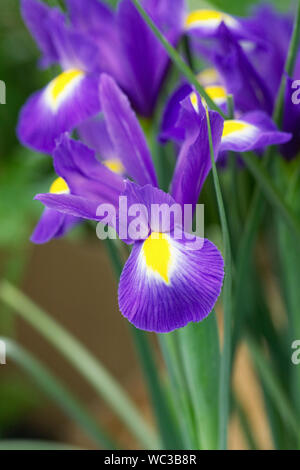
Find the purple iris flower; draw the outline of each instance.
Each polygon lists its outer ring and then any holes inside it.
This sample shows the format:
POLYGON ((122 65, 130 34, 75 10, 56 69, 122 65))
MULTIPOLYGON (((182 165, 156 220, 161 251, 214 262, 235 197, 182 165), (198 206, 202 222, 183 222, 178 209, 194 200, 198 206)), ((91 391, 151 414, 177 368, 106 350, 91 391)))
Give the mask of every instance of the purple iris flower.
MULTIPOLYGON (((228 93, 233 93, 236 109, 243 113, 260 110, 266 112, 270 117, 273 112, 281 81, 288 52, 293 26, 292 16, 277 13, 271 5, 264 5, 257 8, 252 16, 241 20, 243 31, 249 31, 248 39, 237 37, 225 21, 219 25, 217 32, 209 41, 193 39, 193 47, 215 67, 228 93)), ((300 148, 300 107, 292 102, 292 95, 295 90, 292 87, 293 77, 287 77, 282 130, 292 135, 288 142, 280 146, 281 153, 288 159, 293 158, 298 152, 300 148)), ((298 58, 294 73, 295 78, 299 77, 300 63, 298 58)))
POLYGON ((97 48, 91 40, 81 33, 66 25, 65 16, 57 9, 52 9, 36 0, 22 0, 22 15, 27 25, 43 54, 41 66, 45 67, 54 64, 59 64, 63 71, 42 90, 35 93, 31 96, 21 111, 17 131, 20 141, 25 145, 31 148, 48 153, 52 152, 55 147, 55 141, 64 131, 70 131, 81 122, 99 112, 100 106, 98 89, 99 77, 99 65, 94 59, 97 54, 97 48))
MULTIPOLYGON (((72 25, 91 39, 98 48, 98 58, 101 71, 113 76, 121 88, 125 91, 137 113, 146 117, 150 116, 153 112, 161 85, 170 63, 167 53, 144 21, 131 0, 120 0, 116 13, 97 0, 67 0, 72 25)), ((149 15, 171 44, 176 47, 184 29, 185 0, 142 0, 141 3, 149 15)))
MULTIPOLYGON (((49 199, 59 196, 66 200, 71 205, 74 197, 79 198, 84 208, 89 200, 89 208, 95 211, 101 201, 110 203, 116 205, 120 194, 124 191, 125 185, 122 177, 110 171, 106 166, 102 164, 96 159, 94 151, 90 149, 80 142, 76 141, 70 139, 67 134, 63 134, 57 144, 57 146, 53 154, 54 168, 58 176, 51 186, 48 196, 49 199)), ((85 211, 82 216, 78 210, 75 215, 60 212, 57 207, 53 209, 46 208, 31 238, 32 241, 39 244, 48 242, 53 238, 57 238, 66 234, 73 226, 81 221, 84 216, 85 211)))
MULTIPOLYGON (((58 9, 52 9, 36 0, 21 0, 23 18, 42 52, 41 66, 45 67, 54 64, 59 64, 62 68, 63 72, 48 84, 46 88, 36 93, 30 98, 21 111, 18 129, 18 137, 23 144, 37 150, 52 154, 56 140, 64 131, 71 131, 83 121, 97 114, 100 110, 98 91, 99 72, 106 72, 113 76, 129 97, 136 111, 143 116, 151 116, 170 61, 164 49, 148 27, 130 0, 121 0, 116 13, 98 0, 67 0, 69 11, 68 18, 58 9)), ((176 45, 183 31, 184 15, 184 0, 143 0, 143 5, 153 20, 172 45, 176 45)))
MULTIPOLYGON (((245 113, 237 112, 234 118, 224 122, 223 132, 220 147, 220 152, 232 151, 236 152, 259 151, 270 145, 282 144, 288 142, 292 137, 290 133, 282 132, 278 130, 272 120, 266 112, 262 111, 252 111, 245 113)), ((188 84, 183 84, 171 95, 166 105, 162 120, 160 135, 159 137, 161 142, 172 140, 180 144, 185 140, 185 129, 181 123, 180 116, 183 100, 190 100, 198 113, 199 99, 193 88, 188 84)), ((215 82, 215 78, 212 77, 213 83, 207 84, 204 88, 211 98, 226 112, 227 89, 222 82, 215 82)), ((199 73, 199 80, 201 78, 199 73)))
MULTIPOLYGON (((103 202, 110 203, 118 210, 117 196, 127 197, 127 205, 142 204, 149 212, 154 203, 170 208, 176 203, 184 210, 184 204, 196 205, 204 182, 211 168, 206 111, 200 101, 198 113, 188 98, 183 102, 180 118, 182 126, 186 128, 185 137, 176 166, 169 195, 158 188, 156 175, 151 156, 143 132, 126 96, 122 92, 113 79, 103 73, 100 84, 100 96, 105 123, 113 147, 126 172, 134 181, 124 181, 121 176, 113 173, 94 158, 94 153, 83 144, 70 140, 65 135, 58 145, 54 159, 56 171, 68 184, 71 191, 67 194, 40 194, 35 197, 49 209, 74 217, 103 221, 103 217, 98 212, 99 205, 103 202), (108 175, 104 178, 101 174, 105 168, 108 175), (84 166, 89 159, 89 167, 84 166), (112 182, 112 176, 116 181, 112 182)), ((217 248, 208 240, 195 237, 191 240, 182 227, 172 224, 166 228, 162 227, 159 220, 146 218, 143 214, 141 224, 144 228, 138 240, 129 235, 124 241, 132 245, 132 250, 121 275, 119 287, 119 304, 122 314, 138 328, 158 332, 168 332, 184 326, 188 323, 201 321, 210 313, 221 291, 224 273, 223 259, 217 248), (178 232, 182 231, 182 237, 178 237, 178 232)), ((214 149, 217 156, 220 144, 224 121, 218 113, 209 110, 214 149)), ((121 225, 115 224, 116 230, 121 230, 121 225)), ((118 212, 118 219, 122 218, 122 213, 118 212)))

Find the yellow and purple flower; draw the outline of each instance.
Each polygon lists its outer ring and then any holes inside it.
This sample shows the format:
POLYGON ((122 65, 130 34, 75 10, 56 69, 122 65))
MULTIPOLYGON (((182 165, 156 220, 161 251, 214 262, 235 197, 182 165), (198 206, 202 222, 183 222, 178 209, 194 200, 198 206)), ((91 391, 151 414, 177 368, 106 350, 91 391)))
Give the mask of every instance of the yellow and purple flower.
MULTIPOLYGON (((267 113, 259 110, 246 113, 236 112, 236 117, 225 121, 223 131, 219 152, 230 151, 240 152, 253 151, 258 151, 270 145, 282 144, 288 142, 291 138, 291 134, 279 131, 267 113)), ((189 84, 183 84, 171 95, 165 109, 161 126, 160 139, 163 143, 168 140, 172 140, 179 143, 183 142, 185 137, 185 130, 181 123, 180 116, 182 112, 182 107, 184 102, 189 100, 192 104, 195 113, 199 113, 199 103, 204 101, 193 89, 189 84)), ((217 73, 213 74, 210 69, 210 77, 213 83, 211 84, 206 83, 205 90, 212 99, 226 112, 227 110, 227 89, 219 79, 217 73)), ((202 76, 207 76, 204 71, 202 76)))
MULTIPOLYGON (((119 211, 118 197, 126 197, 128 206, 141 205, 150 211, 154 203, 170 209, 174 204, 180 205, 184 213, 185 204, 196 205, 204 182, 211 168, 206 111, 200 102, 201 112, 195 113, 190 99, 184 102, 181 118, 182 126, 186 126, 186 133, 174 174, 170 194, 164 192, 158 188, 156 175, 150 152, 141 128, 128 100, 111 77, 103 74, 100 83, 100 96, 105 123, 114 150, 126 172, 135 182, 129 180, 125 182, 121 176, 111 171, 95 159, 94 153, 83 144, 71 140, 65 135, 57 146, 54 157, 56 171, 67 183, 70 192, 61 194, 40 194, 35 197, 46 205, 47 209, 55 211, 74 217, 103 221, 98 209, 102 203, 110 203, 119 211)), ((129 236, 122 240, 132 245, 132 250, 121 275, 119 287, 119 304, 122 314, 139 329, 160 332, 168 332, 184 326, 188 323, 201 321, 210 313, 221 291, 224 273, 223 259, 217 248, 209 240, 193 237, 192 241, 181 225, 177 226, 175 235, 175 222, 164 229, 159 220, 144 217, 143 213, 141 224, 144 228, 138 240, 129 236), (178 237, 178 230, 182 236, 178 237)), ((218 113, 209 110, 214 149, 217 155, 219 149, 223 128, 223 120, 218 113)), ((112 224, 119 231, 119 224, 112 224)), ((119 212, 118 217, 123 215, 119 212)))
POLYGON ((62 73, 52 80, 44 89, 33 94, 21 111, 17 130, 20 141, 28 147, 50 154, 55 148, 55 141, 63 132, 71 131, 81 122, 99 112, 100 106, 98 89, 99 77, 99 66, 95 60, 97 49, 93 42, 79 32, 67 25, 65 17, 59 10, 50 8, 35 0, 22 0, 22 13, 25 21, 41 50, 43 54, 41 65, 46 66, 58 63, 62 69, 62 73))

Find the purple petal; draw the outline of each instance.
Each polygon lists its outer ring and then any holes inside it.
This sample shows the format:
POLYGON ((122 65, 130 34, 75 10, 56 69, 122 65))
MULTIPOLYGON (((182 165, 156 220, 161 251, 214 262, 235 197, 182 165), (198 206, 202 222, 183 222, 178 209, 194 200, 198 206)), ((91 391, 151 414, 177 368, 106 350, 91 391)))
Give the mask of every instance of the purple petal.
MULTIPOLYGON (((238 131, 229 134, 224 138, 222 140, 220 148, 220 152, 230 151, 240 152, 244 152, 256 150, 260 150, 271 145, 279 145, 287 142, 292 138, 291 134, 284 132, 278 130, 270 117, 265 113, 261 111, 253 111, 242 116, 242 118, 236 122, 242 123, 242 125, 246 124, 244 128, 238 131)), ((231 121, 226 121, 223 129, 226 130, 226 125, 230 125, 231 121)))
POLYGON ((122 177, 112 172, 97 160, 93 151, 80 142, 75 140, 69 139, 67 135, 63 135, 58 143, 53 155, 55 171, 66 181, 72 194, 84 197, 93 200, 110 203, 117 205, 119 196, 124 191, 125 185, 122 177))
POLYGON ((42 244, 47 242, 54 238, 64 224, 65 219, 65 215, 54 210, 46 208, 43 213, 31 237, 31 242, 38 244, 42 244))
POLYGON ((174 92, 169 99, 165 108, 163 116, 159 138, 162 143, 166 142, 168 140, 173 140, 177 142, 183 142, 185 130, 177 126, 177 122, 180 114, 181 108, 181 101, 189 95, 193 91, 192 87, 188 84, 184 84, 177 88, 174 92))
POLYGON ((116 151, 110 138, 108 133, 107 126, 103 118, 98 116, 87 120, 80 124, 78 128, 78 132, 83 142, 89 147, 96 151, 96 152, 101 158, 103 160, 115 159, 117 156, 116 151))
POLYGON ((154 167, 148 147, 140 125, 135 115, 130 106, 128 99, 121 91, 113 79, 103 73, 100 82, 100 99, 108 131, 118 156, 126 170, 127 174, 134 178, 141 186, 149 183, 157 187, 157 181, 154 167))
POLYGON ((236 109, 243 112, 254 110, 261 109, 271 114, 273 105, 272 101, 272 97, 264 79, 260 76, 251 63, 246 54, 235 38, 223 23, 219 28, 218 41, 214 44, 214 48, 210 55, 210 59, 214 64, 225 83, 226 89, 228 94, 233 94, 235 101, 236 109))
POLYGON ((59 62, 59 55, 56 46, 55 46, 51 32, 46 26, 46 21, 52 17, 52 21, 63 25, 65 20, 64 16, 61 11, 55 8, 50 8, 46 5, 36 0, 21 0, 21 10, 23 18, 28 28, 35 39, 44 56, 41 62, 42 67, 46 67, 56 62, 59 62))
POLYGON ((56 211, 76 217, 92 220, 101 220, 97 215, 97 211, 98 207, 103 201, 92 201, 82 197, 76 196, 69 194, 37 194, 34 199, 41 201, 47 208, 52 209, 56 211))
MULTIPOLYGON (((117 19, 124 59, 124 65, 126 72, 126 85, 125 90, 138 113, 145 116, 151 116, 162 81, 166 72, 169 61, 168 57, 164 49, 147 25, 133 4, 130 0, 122 0, 119 5, 117 15, 117 19)), ((184 4, 183 0, 166 0, 162 3, 155 0, 143 0, 143 5, 146 10, 158 27, 165 35, 168 40, 175 46, 179 38, 183 28, 183 22, 184 4)))
POLYGON ((176 207, 176 202, 171 196, 160 189, 154 187, 149 184, 141 187, 130 181, 126 181, 126 187, 121 196, 126 199, 126 209, 118 213, 118 233, 120 238, 126 243, 132 244, 138 238, 132 238, 128 232, 128 228, 136 215, 129 216, 128 209, 138 205, 139 207, 139 216, 141 228, 139 239, 146 239, 151 231, 158 232, 171 232, 175 226, 182 226, 183 222, 183 216, 181 206, 176 207), (154 206, 162 208, 160 213, 154 211, 154 206), (175 211, 169 216, 169 209, 179 209, 179 212, 175 211))
MULTIPOLYGON (((187 204, 196 204, 198 200, 202 187, 208 174, 211 169, 211 163, 206 112, 198 95, 199 114, 196 112, 189 97, 182 102, 182 110, 178 125, 185 130, 185 138, 177 162, 171 187, 171 193, 175 200, 182 205, 187 204)), ((224 121, 220 115, 213 111, 209 111, 210 121, 215 158, 217 158, 221 139, 224 121)))
POLYGON ((98 64, 101 72, 105 72, 113 76, 117 79, 118 83, 123 84, 124 76, 124 69, 122 62, 121 46, 116 21, 116 14, 106 5, 96 0, 67 0, 70 12, 70 17, 71 23, 76 30, 81 32, 90 37, 97 46, 98 51, 94 59, 98 64))
POLYGON ((168 283, 156 273, 147 266, 143 249, 145 242, 138 242, 134 244, 132 252, 124 268, 120 279, 119 290, 119 306, 122 314, 135 326, 140 329, 160 333, 166 333, 185 326, 190 322, 198 322, 204 319, 211 311, 220 293, 224 276, 222 256, 215 246, 208 240, 204 240, 202 248, 198 250, 189 249, 186 245, 177 240, 171 240, 172 253, 168 270, 169 279, 168 283))
POLYGON ((63 133, 67 131, 72 131, 76 126, 89 117, 94 116, 100 109, 99 94, 98 90, 99 80, 98 74, 94 76, 85 76, 65 98, 57 110, 52 110, 46 98, 47 92, 47 88, 32 95, 22 109, 20 114, 17 132, 20 141, 26 146, 50 154, 54 150, 56 139, 63 133))

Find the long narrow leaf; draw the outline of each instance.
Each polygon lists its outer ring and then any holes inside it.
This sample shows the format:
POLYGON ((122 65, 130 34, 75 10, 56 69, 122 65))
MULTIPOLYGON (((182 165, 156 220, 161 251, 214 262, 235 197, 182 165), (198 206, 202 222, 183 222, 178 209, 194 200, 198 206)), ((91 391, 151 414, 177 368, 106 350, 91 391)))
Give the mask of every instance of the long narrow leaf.
POLYGON ((109 449, 116 448, 112 441, 88 413, 74 396, 44 365, 23 348, 14 341, 6 338, 0 338, 5 342, 7 358, 10 358, 29 374, 44 392, 72 419, 77 422, 81 429, 84 429, 97 445, 109 449))
POLYGON ((0 299, 12 308, 32 326, 40 332, 80 373, 95 389, 111 407, 141 443, 148 448, 153 449, 159 447, 156 436, 146 423, 135 405, 121 387, 98 360, 74 337, 45 312, 24 295, 6 281, 2 281, 0 288, 0 299))

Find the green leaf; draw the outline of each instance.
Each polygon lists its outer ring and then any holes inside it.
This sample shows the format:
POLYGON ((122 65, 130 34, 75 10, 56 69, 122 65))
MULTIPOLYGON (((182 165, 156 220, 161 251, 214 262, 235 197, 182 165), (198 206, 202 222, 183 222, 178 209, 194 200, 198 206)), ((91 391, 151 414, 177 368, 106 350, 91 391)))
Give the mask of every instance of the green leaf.
POLYGON ((103 366, 81 343, 44 311, 35 304, 22 293, 6 281, 2 281, 0 288, 0 299, 6 304, 16 311, 23 319, 36 329, 59 351, 102 397, 111 407, 128 428, 145 447, 152 449, 159 447, 157 439, 155 434, 142 417, 139 411, 126 393, 118 383, 103 366))
POLYGON ((10 358, 29 374, 42 390, 56 403, 61 407, 62 411, 68 415, 78 423, 81 428, 85 430, 98 446, 113 450, 116 447, 106 434, 83 407, 70 391, 40 362, 36 359, 28 352, 14 341, 10 339, 1 337, 1 340, 5 341, 7 357, 10 358))
POLYGON ((224 250, 225 274, 223 288, 224 331, 224 344, 221 359, 220 377, 219 398, 219 449, 227 449, 228 418, 229 420, 230 398, 231 372, 231 339, 232 305, 232 264, 231 245, 226 214, 222 194, 215 160, 209 116, 207 112, 208 135, 209 140, 213 179, 221 224, 224 250))
POLYGON ((199 448, 209 450, 218 448, 218 411, 219 369, 220 362, 219 339, 215 312, 212 312, 203 322, 190 324, 178 331, 178 335, 180 343, 184 366, 193 406, 196 416, 196 426, 199 443, 199 448))
POLYGON ((243 153, 241 156, 248 168, 252 173, 266 198, 276 211, 278 212, 289 227, 296 240, 300 243, 300 224, 298 218, 293 213, 285 201, 284 197, 276 187, 265 168, 258 160, 257 156, 253 154, 243 153))

